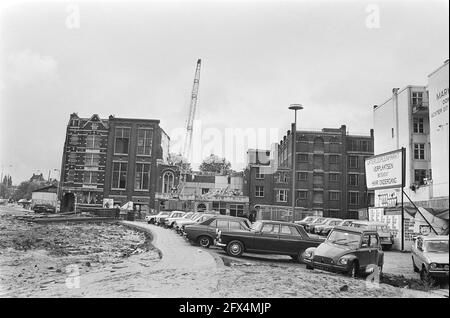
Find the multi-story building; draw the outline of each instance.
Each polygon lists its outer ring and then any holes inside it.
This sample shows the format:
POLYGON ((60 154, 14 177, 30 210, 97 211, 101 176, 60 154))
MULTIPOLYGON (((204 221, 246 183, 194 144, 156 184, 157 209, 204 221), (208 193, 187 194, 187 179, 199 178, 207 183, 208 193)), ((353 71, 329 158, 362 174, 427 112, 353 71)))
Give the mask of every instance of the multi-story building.
POLYGON ((96 113, 90 118, 81 118, 74 112, 70 117, 66 132, 66 137, 64 145, 61 170, 59 196, 61 203, 61 211, 71 211, 78 208, 85 207, 101 207, 103 199, 105 171, 108 139, 108 120, 102 120, 96 113))
POLYGON ((109 126, 109 130, 106 161, 106 170, 104 184, 104 198, 113 199, 115 204, 122 204, 131 201, 145 210, 149 208, 155 209, 155 193, 160 191, 157 186, 159 182, 158 165, 167 162, 169 142, 169 137, 159 125, 160 121, 152 119, 141 119, 117 118, 110 116, 108 120, 109 126))
MULTIPOLYGON (((326 128, 319 131, 297 131, 296 135, 295 204, 296 210, 304 212, 303 214, 319 214, 330 217, 349 218, 358 218, 358 209, 366 208, 373 198, 373 193, 366 190, 365 180, 364 159, 373 155, 373 130, 368 136, 348 135, 344 125, 337 129, 330 129, 326 128)), ((260 172, 263 165, 259 164, 249 165, 249 175, 248 188, 251 208, 257 208, 262 204, 269 204, 279 206, 285 206, 287 212, 292 205, 292 159, 293 147, 291 131, 288 131, 277 147, 275 163, 276 169, 272 169, 272 173, 265 175, 260 172)))
POLYGON ((376 190, 374 205, 370 210, 369 218, 383 221, 391 224, 391 229, 396 233, 395 237, 396 247, 408 249, 414 236, 420 234, 423 226, 428 228, 431 223, 434 230, 438 232, 448 231, 448 165, 449 161, 448 126, 448 60, 442 66, 428 76, 428 86, 407 86, 403 89, 393 88, 391 98, 379 105, 375 105, 373 109, 374 118, 375 140, 374 150, 376 155, 403 148, 405 149, 405 179, 404 196, 401 188, 376 190), (403 202, 403 215, 401 202, 403 202))

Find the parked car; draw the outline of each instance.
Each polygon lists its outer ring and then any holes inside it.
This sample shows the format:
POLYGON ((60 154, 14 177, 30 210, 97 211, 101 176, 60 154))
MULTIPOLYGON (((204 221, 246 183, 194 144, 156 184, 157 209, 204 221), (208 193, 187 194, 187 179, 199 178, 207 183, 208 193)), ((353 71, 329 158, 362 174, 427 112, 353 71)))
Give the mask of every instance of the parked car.
POLYGON ((186 238, 193 242, 198 243, 201 247, 207 248, 214 243, 215 236, 218 230, 225 230, 234 229, 245 230, 250 231, 251 227, 251 223, 247 218, 237 217, 222 215, 216 215, 201 223, 194 224, 190 225, 186 225, 184 231, 186 238))
POLYGON ((203 213, 199 213, 199 215, 195 218, 190 220, 186 220, 182 222, 178 222, 177 220, 177 227, 178 225, 177 231, 178 229, 179 234, 184 235, 184 230, 186 226, 198 223, 201 223, 205 221, 214 216, 215 216, 215 214, 203 213))
POLYGON ((326 236, 330 233, 333 228, 337 226, 350 226, 351 223, 356 220, 346 219, 348 220, 341 220, 339 223, 331 225, 325 225, 321 230, 320 234, 326 236))
POLYGON ((172 228, 174 224, 175 221, 180 220, 185 220, 190 218, 194 213, 195 212, 188 212, 186 213, 180 217, 170 217, 166 219, 165 220, 165 227, 170 228, 172 228))
POLYGON ((162 211, 155 215, 149 215, 145 217, 145 222, 146 220, 148 224, 154 224, 156 219, 157 218, 162 216, 166 216, 170 215, 171 212, 169 211, 162 211))
POLYGON ((56 213, 56 207, 50 204, 35 204, 32 209, 36 213, 56 213))
POLYGON ((391 249, 394 242, 394 239, 392 234, 389 229, 388 225, 386 223, 371 221, 356 220, 352 222, 349 226, 352 227, 368 229, 377 231, 380 237, 383 250, 389 250, 391 249))
POLYGON ((165 224, 165 220, 169 218, 174 218, 181 217, 186 213, 182 211, 173 211, 168 215, 164 216, 160 216, 156 218, 155 219, 155 224, 160 226, 164 226, 165 224))
POLYGON ((315 232, 315 228, 316 226, 325 224, 328 218, 322 217, 320 217, 318 218, 309 224, 307 224, 305 230, 306 228, 307 232, 314 234, 315 232))
POLYGON ((449 278, 449 237, 441 235, 439 236, 433 236, 419 236, 415 239, 411 249, 413 268, 415 272, 419 272, 420 276, 423 281, 429 281, 430 279, 443 278, 449 278))
MULTIPOLYGON (((326 235, 323 232, 323 230, 327 227, 334 226, 342 222, 342 219, 334 218, 328 218, 323 224, 315 226, 314 230, 316 234, 322 235, 326 235)), ((326 233, 327 235, 328 233, 328 232, 326 233)))
POLYGON ((311 223, 315 221, 315 220, 319 218, 318 216, 308 216, 303 219, 299 221, 294 221, 294 223, 303 226, 306 230, 306 226, 311 223))
POLYGON ((199 217, 202 213, 196 212, 195 211, 192 215, 186 218, 175 220, 172 227, 174 229, 178 232, 180 232, 182 225, 184 225, 184 223, 189 223, 193 220, 199 217))
POLYGON ((215 244, 225 250, 228 255, 237 257, 241 256, 243 252, 288 255, 294 259, 300 261, 303 251, 310 247, 317 247, 324 239, 310 238, 302 226, 293 223, 277 221, 271 221, 266 220, 254 222, 250 231, 243 229, 237 229, 219 230, 217 235, 215 244))
POLYGON ((319 269, 334 272, 345 273, 352 277, 374 270, 376 265, 381 275, 384 262, 384 253, 382 250, 378 233, 374 230, 362 228, 348 227, 336 227, 330 233, 325 241, 316 248, 308 248, 304 253, 302 257, 308 269, 319 269))

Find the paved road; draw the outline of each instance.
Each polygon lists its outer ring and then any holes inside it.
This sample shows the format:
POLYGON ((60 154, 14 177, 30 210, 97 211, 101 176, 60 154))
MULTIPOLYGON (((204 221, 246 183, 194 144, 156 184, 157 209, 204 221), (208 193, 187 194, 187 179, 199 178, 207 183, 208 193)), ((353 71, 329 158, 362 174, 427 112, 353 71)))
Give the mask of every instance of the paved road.
POLYGON ((136 227, 138 227, 150 231, 153 237, 152 245, 160 251, 162 257, 161 262, 158 263, 157 268, 172 269, 213 269, 217 267, 217 264, 215 258, 205 250, 190 244, 177 235, 172 231, 153 225, 140 222, 124 221, 121 223, 136 227))

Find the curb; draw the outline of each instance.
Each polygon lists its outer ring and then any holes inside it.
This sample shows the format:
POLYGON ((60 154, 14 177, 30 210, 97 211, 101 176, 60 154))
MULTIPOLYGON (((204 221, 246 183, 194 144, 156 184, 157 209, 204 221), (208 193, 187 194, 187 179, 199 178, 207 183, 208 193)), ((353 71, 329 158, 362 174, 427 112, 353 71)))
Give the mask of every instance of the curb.
POLYGON ((152 232, 148 229, 144 227, 142 227, 138 224, 133 224, 125 223, 124 221, 120 221, 119 224, 121 224, 125 226, 138 231, 143 232, 147 235, 150 236, 150 243, 152 247, 156 250, 160 259, 164 258, 163 257, 163 255, 162 251, 153 244, 154 239, 156 238, 156 234, 152 232))

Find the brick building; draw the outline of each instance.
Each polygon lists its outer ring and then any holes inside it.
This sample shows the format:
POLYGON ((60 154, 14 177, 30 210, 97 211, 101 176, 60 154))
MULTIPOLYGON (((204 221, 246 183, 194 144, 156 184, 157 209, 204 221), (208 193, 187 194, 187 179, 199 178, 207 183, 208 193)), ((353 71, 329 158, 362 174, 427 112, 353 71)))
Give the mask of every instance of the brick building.
MULTIPOLYGON (((348 135, 344 125, 337 129, 330 129, 326 128, 319 131, 297 131, 296 138, 296 187, 296 210, 312 213, 320 214, 331 217, 348 218, 358 218, 358 209, 367 207, 368 202, 373 201, 373 192, 366 192, 364 159, 373 155, 373 130, 369 136, 348 135)), ((254 162, 248 165, 247 187, 250 201, 250 209, 257 209, 262 205, 282 207, 286 207, 285 211, 292 211, 292 201, 292 155, 293 151, 292 136, 289 130, 272 153, 272 158, 270 162, 254 162)))
POLYGON ((103 120, 96 114, 89 118, 81 118, 74 112, 70 117, 66 132, 66 137, 64 145, 61 170, 60 182, 60 190, 59 197, 61 201, 61 211, 72 211, 77 208, 101 206, 103 198, 108 136, 108 120, 103 120))
POLYGON ((144 210, 148 208, 154 208, 155 194, 158 190, 158 164, 162 164, 167 161, 169 146, 169 137, 159 125, 160 121, 152 119, 141 119, 117 118, 110 116, 108 121, 109 123, 109 130, 106 163, 106 168, 104 194, 105 198, 113 199, 115 204, 123 204, 130 201, 141 206, 144 210))
POLYGON ((154 208, 154 194, 157 190, 158 178, 158 172, 157 165, 164 163, 168 155, 169 145, 169 138, 159 125, 159 120, 117 118, 110 116, 106 121, 95 114, 90 118, 81 118, 75 113, 70 115, 66 133, 66 138, 63 151, 60 194, 62 211, 80 210, 84 208, 97 208, 102 207, 103 199, 113 199, 115 204, 122 205, 129 201, 139 204, 144 208, 154 208))

